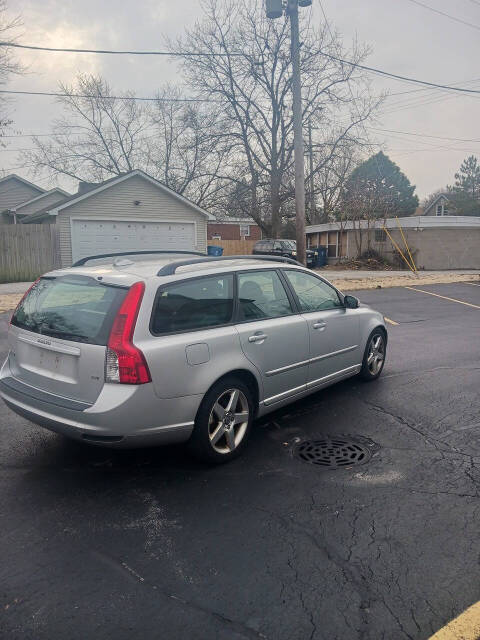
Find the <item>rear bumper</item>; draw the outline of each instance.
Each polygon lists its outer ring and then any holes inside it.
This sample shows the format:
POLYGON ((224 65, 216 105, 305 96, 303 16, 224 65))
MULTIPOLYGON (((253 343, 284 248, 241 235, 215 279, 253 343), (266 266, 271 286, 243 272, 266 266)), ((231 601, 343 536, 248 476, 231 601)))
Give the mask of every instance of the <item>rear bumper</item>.
POLYGON ((34 389, 12 378, 7 362, 0 372, 0 396, 10 409, 35 424, 79 441, 105 446, 125 448, 185 442, 191 435, 195 417, 203 396, 188 396, 180 398, 160 399, 155 394, 152 384, 134 386, 106 384, 95 403, 82 410, 74 409, 40 399, 34 389))

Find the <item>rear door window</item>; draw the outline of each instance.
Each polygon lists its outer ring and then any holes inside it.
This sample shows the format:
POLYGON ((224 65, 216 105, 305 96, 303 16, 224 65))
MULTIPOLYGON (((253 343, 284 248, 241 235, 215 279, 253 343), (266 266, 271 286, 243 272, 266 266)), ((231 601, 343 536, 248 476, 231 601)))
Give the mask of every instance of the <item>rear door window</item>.
POLYGON ((302 312, 308 312, 328 310, 343 307, 343 305, 336 290, 328 284, 316 277, 302 271, 286 270, 284 272, 291 285, 298 300, 299 307, 302 312))
POLYGON ((231 322, 233 313, 233 274, 197 278, 162 287, 157 295, 152 315, 151 330, 154 335, 191 331, 221 326, 231 322))
POLYGON ((276 270, 264 270, 260 271, 238 272, 239 310, 239 321, 248 321, 279 317, 291 314, 293 310, 285 289, 276 270))
POLYGON ((14 326, 40 334, 62 339, 93 344, 106 345, 114 317, 128 289, 102 284, 92 278, 79 276, 67 276, 55 278, 42 278, 34 285, 18 307, 11 321, 14 326))

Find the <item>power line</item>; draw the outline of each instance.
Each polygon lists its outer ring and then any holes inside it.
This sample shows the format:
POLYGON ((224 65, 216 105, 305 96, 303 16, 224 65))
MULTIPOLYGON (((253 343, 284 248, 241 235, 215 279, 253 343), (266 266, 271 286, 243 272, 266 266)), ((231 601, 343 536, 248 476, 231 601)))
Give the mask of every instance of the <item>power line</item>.
POLYGON ((450 19, 461 24, 465 25, 480 31, 480 26, 474 24, 456 17, 434 8, 429 6, 418 0, 406 0, 413 3, 426 9, 450 19))
MULTIPOLYGON (((360 121, 359 124, 362 128, 366 137, 368 145, 370 148, 371 152, 373 152, 375 146, 379 145, 372 145, 369 135, 364 122, 361 119, 360 111, 359 111, 350 82, 350 77, 347 80, 347 85, 358 117, 360 121)), ((327 27, 330 34, 332 45, 335 41, 332 30, 323 5, 322 0, 319 0, 320 7, 327 27)), ((374 154, 375 163, 380 177, 382 179, 384 178, 378 161, 377 154, 374 154)), ((336 49, 339 48, 337 43, 336 49)))
POLYGON ((322 55, 335 61, 365 70, 396 79, 437 88, 474 94, 480 94, 480 90, 474 90, 460 87, 456 87, 435 83, 388 72, 350 61, 339 58, 322 52, 322 55))
MULTIPOLYGON (((17 43, 0 42, 0 46, 12 46, 25 49, 29 49, 45 51, 65 52, 70 53, 74 52, 87 53, 99 53, 141 55, 155 55, 187 57, 217 57, 234 56, 245 57, 247 54, 239 53, 226 53, 174 52, 146 51, 125 51, 103 50, 56 48, 41 47, 30 45, 21 45, 17 43)), ((399 80, 459 92, 480 94, 480 91, 440 84, 409 77, 364 65, 347 60, 323 52, 319 52, 322 56, 353 67, 399 80)), ((38 95, 59 95, 52 93, 44 93, 38 92, 38 95)), ((144 100, 156 100, 156 98, 141 98, 144 100)), ((37 93, 31 92, 24 92, 22 93, 35 95, 37 93)), ((412 2, 417 2, 417 0, 408 0, 412 2)), ((196 99, 189 99, 193 101, 199 101, 196 99)), ((23 92, 11 92, 10 93, 21 93, 23 92)), ((139 98, 130 98, 133 99, 141 99, 139 98)), ((480 29, 480 27, 474 27, 480 29)))
MULTIPOLYGON (((416 89, 407 91, 391 93, 384 97, 388 98, 400 95, 423 92, 430 92, 431 95, 422 97, 420 102, 399 101, 388 107, 386 112, 382 111, 382 113, 393 113, 400 109, 402 110, 425 104, 429 104, 447 99, 443 97, 437 97, 432 100, 433 93, 439 90, 423 88, 425 89, 416 89), (425 97, 427 99, 424 103, 425 97)), ((2 135, 1 134, 0 139, 26 138, 37 137, 42 137, 63 136, 70 135, 70 133, 63 133, 51 132, 49 133, 8 134, 2 135)), ((44 95, 48 92, 30 92, 34 95, 44 95)), ((478 82, 478 77, 477 79, 466 81, 464 83, 478 82)), ((164 102, 170 99, 163 98, 164 102)), ((139 98, 130 98, 128 99, 141 99, 139 98)), ((204 102, 209 102, 205 98, 204 102)), ((381 96, 373 96, 377 98, 381 96)))
POLYGON ((431 153, 436 153, 448 151, 449 152, 472 153, 478 153, 478 150, 472 149, 468 149, 452 147, 435 147, 424 149, 416 149, 405 151, 401 151, 397 154, 394 150, 387 147, 390 152, 393 151, 395 152, 397 156, 403 156, 410 155, 416 153, 420 153, 424 152, 431 153))
MULTIPOLYGON (((20 138, 43 137, 51 137, 57 135, 65 136, 66 135, 70 135, 76 132, 55 133, 57 132, 48 132, 46 133, 41 133, 35 134, 37 133, 21 134, 20 133, 14 134, 10 134, 0 135, 0 142, 4 138, 20 138)), ((83 129, 82 125, 68 125, 72 128, 76 128, 83 129)))
POLYGON ((468 97, 478 99, 478 97, 470 94, 455 94, 453 95, 436 97, 432 97, 414 102, 409 102, 395 106, 392 108, 386 107, 385 109, 381 109, 379 113, 383 116, 389 115, 401 111, 408 110, 410 111, 414 109, 424 107, 428 105, 442 103, 451 100, 468 97))
POLYGON ((61 47, 48 47, 22 44, 4 41, 0 41, 0 46, 12 47, 16 48, 39 51, 50 52, 79 53, 107 54, 110 55, 139 55, 143 56, 147 55, 160 56, 193 57, 242 57, 246 54, 240 53, 225 53, 203 52, 177 52, 146 50, 115 50, 93 49, 59 48, 61 47))
POLYGON ((399 134, 418 137, 422 137, 443 140, 462 142, 480 142, 480 139, 463 139, 451 137, 446 137, 431 135, 424 134, 413 132, 408 132, 392 130, 376 128, 374 127, 367 127, 370 129, 375 131, 379 131, 399 134))
MULTIPOLYGON (((389 104, 386 108, 391 109, 395 107, 407 106, 419 104, 426 100, 430 100, 433 98, 436 100, 441 100, 445 99, 445 96, 450 94, 441 89, 431 88, 421 88, 409 92, 389 93, 386 97, 401 95, 401 93, 416 93, 406 98, 402 98, 389 103, 389 104)), ((467 87, 473 85, 473 88, 478 88, 476 85, 480 82, 480 78, 476 78, 467 80, 456 80, 451 81, 461 87, 467 87)), ((452 94, 454 98, 463 97, 468 97, 477 99, 477 96, 464 96, 456 94, 452 94)))
POLYGON ((61 93, 57 92, 24 91, 16 90, 0 90, 0 94, 31 95, 58 97, 70 97, 96 99, 112 99, 136 101, 171 102, 219 102, 211 100, 198 98, 174 98, 152 97, 120 96, 90 95, 61 93))

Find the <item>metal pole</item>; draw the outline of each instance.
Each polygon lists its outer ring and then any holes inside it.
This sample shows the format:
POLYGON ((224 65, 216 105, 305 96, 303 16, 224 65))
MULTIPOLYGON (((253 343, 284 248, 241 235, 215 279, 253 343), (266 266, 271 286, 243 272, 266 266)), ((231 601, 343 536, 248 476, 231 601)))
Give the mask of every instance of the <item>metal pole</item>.
POLYGON ((304 148, 302 126, 302 103, 300 69, 300 52, 298 6, 298 0, 288 0, 287 10, 290 18, 291 36, 292 78, 293 106, 294 149, 295 171, 296 226, 297 260, 302 263, 306 263, 305 211, 304 148))
POLYGON ((310 224, 316 224, 315 215, 315 207, 314 186, 313 163, 313 155, 312 134, 312 130, 311 121, 309 118, 308 125, 309 151, 309 168, 310 176, 309 180, 310 184, 309 188, 310 192, 309 196, 310 214, 311 217, 310 224))

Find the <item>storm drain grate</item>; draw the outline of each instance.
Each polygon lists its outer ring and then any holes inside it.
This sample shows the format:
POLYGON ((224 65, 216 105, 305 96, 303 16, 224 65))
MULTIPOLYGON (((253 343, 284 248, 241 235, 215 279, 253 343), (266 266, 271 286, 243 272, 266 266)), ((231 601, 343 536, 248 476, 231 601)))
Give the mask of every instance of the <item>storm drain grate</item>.
POLYGON ((374 442, 365 438, 359 439, 360 438, 333 436, 325 436, 320 439, 304 441, 297 445, 294 450, 294 454, 303 461, 307 463, 331 469, 345 468, 364 464, 369 461, 372 455, 378 447, 374 442))

